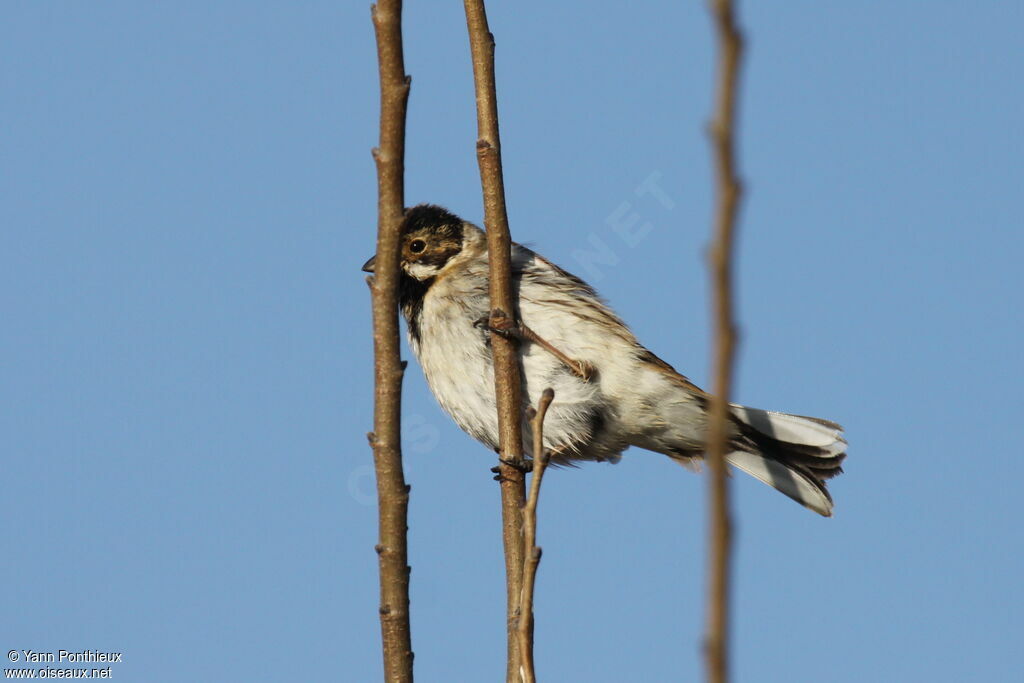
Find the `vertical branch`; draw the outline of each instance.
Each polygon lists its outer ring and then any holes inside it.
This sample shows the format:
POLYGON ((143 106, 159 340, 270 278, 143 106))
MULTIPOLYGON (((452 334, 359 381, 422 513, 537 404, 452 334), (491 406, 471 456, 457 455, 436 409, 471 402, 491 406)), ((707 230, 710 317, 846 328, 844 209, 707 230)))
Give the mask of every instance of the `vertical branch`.
POLYGON ((714 236, 710 259, 715 321, 714 388, 709 429, 708 458, 710 473, 710 558, 705 650, 707 680, 714 683, 724 683, 728 680, 729 632, 729 584, 731 576, 731 554, 732 534, 725 458, 728 436, 728 405, 732 379, 736 339, 732 300, 732 262, 734 229, 741 190, 735 167, 734 133, 738 72, 742 48, 742 38, 736 26, 731 0, 710 0, 719 45, 714 118, 710 130, 716 174, 716 202, 714 236))
POLYGON ((534 628, 533 603, 536 575, 542 553, 541 548, 536 545, 537 507, 542 479, 550 458, 550 453, 545 452, 543 444, 543 426, 546 413, 554 397, 553 389, 548 388, 543 393, 532 419, 534 467, 529 496, 523 510, 525 558, 523 572, 523 586, 521 594, 517 631, 523 683, 536 683, 533 654, 533 636, 534 628))
MULTIPOLYGON (((517 316, 511 284, 511 240, 508 225, 503 184, 494 67, 494 39, 489 30, 483 0, 464 0, 473 66, 478 125, 477 153, 483 191, 485 228, 487 232, 490 270, 489 289, 492 316, 500 311, 511 317, 517 316)), ((518 681, 519 661, 516 631, 523 570, 522 506, 525 498, 525 477, 521 470, 508 464, 520 460, 523 454, 521 420, 521 386, 519 362, 514 342, 492 332, 491 341, 494 361, 500 444, 500 473, 507 591, 507 680, 518 681)))
POLYGON ((409 614, 409 571, 407 549, 407 515, 409 488, 405 482, 400 444, 401 392, 404 363, 400 360, 398 310, 400 227, 404 211, 404 165, 406 112, 410 81, 404 69, 401 23, 402 0, 381 0, 371 8, 378 52, 381 98, 379 146, 373 150, 378 176, 378 231, 375 274, 371 282, 375 357, 375 391, 374 432, 369 435, 374 454, 379 506, 379 542, 377 546, 380 581, 380 613, 385 680, 389 682, 410 682, 414 679, 409 614))

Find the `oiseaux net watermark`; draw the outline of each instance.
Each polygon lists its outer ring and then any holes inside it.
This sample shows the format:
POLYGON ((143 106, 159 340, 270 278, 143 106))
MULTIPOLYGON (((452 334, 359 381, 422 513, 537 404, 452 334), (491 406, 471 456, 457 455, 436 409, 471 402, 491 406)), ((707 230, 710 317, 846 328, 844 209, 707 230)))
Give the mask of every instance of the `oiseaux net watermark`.
POLYGON ((22 668, 6 668, 3 672, 6 679, 113 679, 113 665, 123 661, 123 653, 114 651, 96 650, 67 650, 63 649, 53 650, 12 649, 7 652, 8 662, 22 664, 22 668), (107 665, 105 666, 80 666, 87 665, 107 665))

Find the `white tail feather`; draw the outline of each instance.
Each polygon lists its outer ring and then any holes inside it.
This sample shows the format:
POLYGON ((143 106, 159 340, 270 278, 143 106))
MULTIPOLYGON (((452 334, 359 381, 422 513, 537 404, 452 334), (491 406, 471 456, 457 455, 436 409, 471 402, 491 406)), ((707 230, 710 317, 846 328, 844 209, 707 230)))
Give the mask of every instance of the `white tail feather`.
POLYGON ((731 408, 734 415, 746 424, 761 433, 778 441, 816 447, 822 449, 822 457, 831 457, 846 452, 847 444, 842 435, 842 427, 829 421, 758 409, 732 404, 731 408))
POLYGON ((833 503, 826 493, 802 473, 787 467, 781 463, 753 453, 742 451, 734 451, 725 456, 728 463, 778 490, 806 507, 826 517, 830 517, 832 513, 833 503))

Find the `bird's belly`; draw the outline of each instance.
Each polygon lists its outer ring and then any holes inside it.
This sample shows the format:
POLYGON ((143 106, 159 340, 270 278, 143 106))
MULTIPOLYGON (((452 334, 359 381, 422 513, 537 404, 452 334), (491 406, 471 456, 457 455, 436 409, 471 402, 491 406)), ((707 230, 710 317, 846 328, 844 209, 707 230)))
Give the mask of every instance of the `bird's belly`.
MULTIPOLYGON (((429 323, 421 322, 419 343, 412 344, 431 391, 442 407, 465 432, 491 448, 499 446, 493 363, 488 332, 472 324, 468 316, 448 318, 434 314, 429 323)), ((545 447, 549 449, 571 447, 578 452, 574 457, 613 458, 614 454, 585 452, 594 431, 601 423, 605 409, 599 381, 583 382, 549 352, 533 343, 520 344, 523 409, 537 405, 545 389, 552 388, 556 396, 547 414, 544 426, 545 447)), ((529 423, 523 421, 524 452, 532 456, 532 436, 529 423)))
POLYGON ((485 340, 485 333, 473 325, 469 317, 461 316, 457 318, 441 315, 425 316, 420 328, 420 341, 412 344, 431 391, 442 407, 465 432, 491 448, 498 446, 498 432, 493 365, 490 349, 485 340))
MULTIPOLYGON (((549 388, 554 391, 554 399, 547 412, 543 425, 544 449, 557 451, 556 456, 559 461, 584 458, 601 460, 609 458, 609 454, 591 452, 590 447, 595 433, 605 421, 605 407, 599 384, 596 380, 586 383, 571 372, 565 365, 546 350, 531 344, 526 344, 521 350, 520 356, 523 370, 523 395, 524 405, 537 406, 545 390, 549 388)), ((527 423, 524 427, 524 447, 526 452, 533 456, 533 443, 532 426, 527 423)))

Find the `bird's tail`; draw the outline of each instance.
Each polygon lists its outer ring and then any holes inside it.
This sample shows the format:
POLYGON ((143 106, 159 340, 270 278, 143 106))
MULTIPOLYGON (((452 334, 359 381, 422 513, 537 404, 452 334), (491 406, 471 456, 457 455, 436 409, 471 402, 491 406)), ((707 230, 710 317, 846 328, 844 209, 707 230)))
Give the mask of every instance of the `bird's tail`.
POLYGON ((824 516, 832 516, 833 501, 826 488, 826 480, 842 473, 841 464, 846 454, 847 443, 842 435, 842 427, 830 421, 756 409, 733 404, 731 408, 739 428, 740 435, 732 441, 726 459, 730 464, 778 490, 803 505, 824 516))

